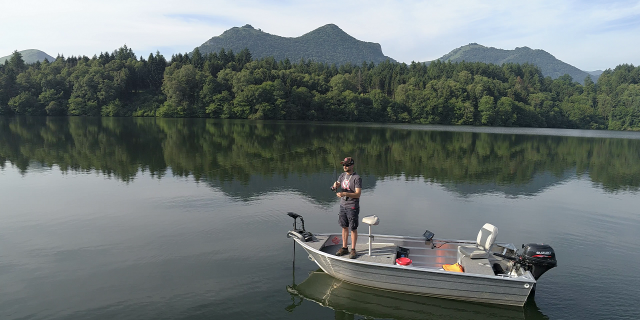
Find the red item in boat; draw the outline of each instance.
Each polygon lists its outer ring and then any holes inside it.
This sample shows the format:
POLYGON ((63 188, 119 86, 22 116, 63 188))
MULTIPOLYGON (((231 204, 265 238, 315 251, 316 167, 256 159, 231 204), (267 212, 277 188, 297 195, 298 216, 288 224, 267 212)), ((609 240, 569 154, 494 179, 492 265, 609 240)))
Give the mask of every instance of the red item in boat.
POLYGON ((411 265, 412 261, 411 259, 405 257, 401 257, 397 259, 396 260, 396 264, 406 266, 411 265))

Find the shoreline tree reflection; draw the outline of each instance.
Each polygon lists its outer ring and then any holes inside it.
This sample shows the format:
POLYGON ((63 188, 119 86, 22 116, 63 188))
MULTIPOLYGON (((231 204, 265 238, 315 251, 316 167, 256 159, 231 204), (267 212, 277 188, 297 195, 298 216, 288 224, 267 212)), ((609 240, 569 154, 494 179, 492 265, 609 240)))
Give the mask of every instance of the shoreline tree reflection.
POLYGON ((191 176, 196 180, 221 185, 235 180, 246 186, 253 177, 273 178, 318 177, 325 175, 330 181, 340 156, 349 155, 358 158, 358 172, 373 181, 388 178, 422 179, 426 181, 445 185, 456 184, 512 186, 527 186, 537 175, 544 174, 560 182, 569 171, 588 179, 608 192, 637 191, 640 186, 640 140, 487 133, 396 129, 386 126, 352 126, 345 124, 199 119, 57 117, 56 117, 0 117, 0 165, 12 164, 23 173, 28 172, 34 163, 47 167, 58 166, 62 172, 97 172, 126 182, 133 181, 140 172, 147 172, 160 179, 169 172, 178 176, 191 176))

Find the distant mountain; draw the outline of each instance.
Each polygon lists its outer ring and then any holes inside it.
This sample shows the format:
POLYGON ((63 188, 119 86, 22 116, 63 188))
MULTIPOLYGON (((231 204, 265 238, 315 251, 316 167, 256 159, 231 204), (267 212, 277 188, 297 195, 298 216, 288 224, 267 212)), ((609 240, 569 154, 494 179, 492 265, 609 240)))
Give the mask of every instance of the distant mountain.
POLYGON ((596 77, 598 77, 604 72, 601 70, 597 70, 595 71, 585 71, 588 73, 596 77))
MULTIPOLYGON (((26 64, 34 63, 38 61, 42 62, 45 58, 49 60, 48 61, 52 62, 56 59, 42 51, 35 49, 27 49, 29 50, 17 51, 22 54, 22 58, 26 64)), ((8 55, 9 56, 0 57, 0 64, 4 64, 6 60, 10 59, 12 54, 8 55)))
POLYGON ((313 61, 339 65, 349 63, 361 65, 362 61, 378 63, 388 60, 396 62, 382 53, 381 44, 361 41, 349 35, 337 26, 333 24, 328 24, 299 37, 289 38, 270 34, 254 28, 250 25, 231 28, 219 36, 215 36, 198 47, 201 53, 219 52, 221 49, 232 50, 237 53, 245 48, 249 49, 254 59, 272 56, 277 60, 283 60, 287 58, 292 62, 297 62, 301 59, 309 59, 313 61))
POLYGON ((456 49, 438 59, 443 61, 460 62, 462 61, 491 63, 499 65, 506 63, 517 63, 519 64, 528 63, 536 65, 541 69, 543 75, 555 79, 565 74, 569 74, 573 79, 573 81, 583 83, 584 79, 589 75, 595 83, 600 75, 596 72, 592 73, 588 73, 564 62, 559 60, 549 53, 543 50, 524 47, 519 47, 513 50, 506 50, 483 46, 476 43, 472 43, 456 49))

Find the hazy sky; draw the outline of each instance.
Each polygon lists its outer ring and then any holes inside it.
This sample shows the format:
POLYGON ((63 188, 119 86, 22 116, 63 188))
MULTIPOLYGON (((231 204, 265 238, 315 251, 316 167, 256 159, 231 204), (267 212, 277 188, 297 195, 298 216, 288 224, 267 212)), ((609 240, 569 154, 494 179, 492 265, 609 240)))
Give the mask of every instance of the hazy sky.
POLYGON ((40 49, 54 57, 58 54, 92 56, 103 51, 112 51, 125 44, 144 57, 157 50, 168 58, 175 53, 189 51, 230 28, 249 24, 271 34, 289 37, 297 37, 329 23, 336 24, 346 32, 359 40, 380 43, 384 54, 402 62, 426 61, 438 58, 458 47, 475 42, 486 46, 507 49, 526 46, 547 51, 559 59, 587 71, 611 68, 623 63, 640 64, 640 1, 594 1, 505 1, 500 0, 470 1, 441 0, 423 1, 338 1, 246 0, 224 1, 212 0, 150 1, 120 0, 98 1, 94 0, 20 1, 0 0, 0 56, 8 55, 15 50, 40 49))

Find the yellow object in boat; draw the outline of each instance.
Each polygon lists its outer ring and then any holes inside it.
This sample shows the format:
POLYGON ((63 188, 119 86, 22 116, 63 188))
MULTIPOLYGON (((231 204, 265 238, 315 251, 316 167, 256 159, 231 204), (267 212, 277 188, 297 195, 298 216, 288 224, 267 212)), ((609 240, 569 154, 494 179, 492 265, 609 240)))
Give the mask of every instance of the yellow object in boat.
POLYGON ((442 266, 444 270, 448 271, 457 272, 464 272, 464 268, 458 263, 454 264, 449 264, 451 265, 445 264, 442 266))

